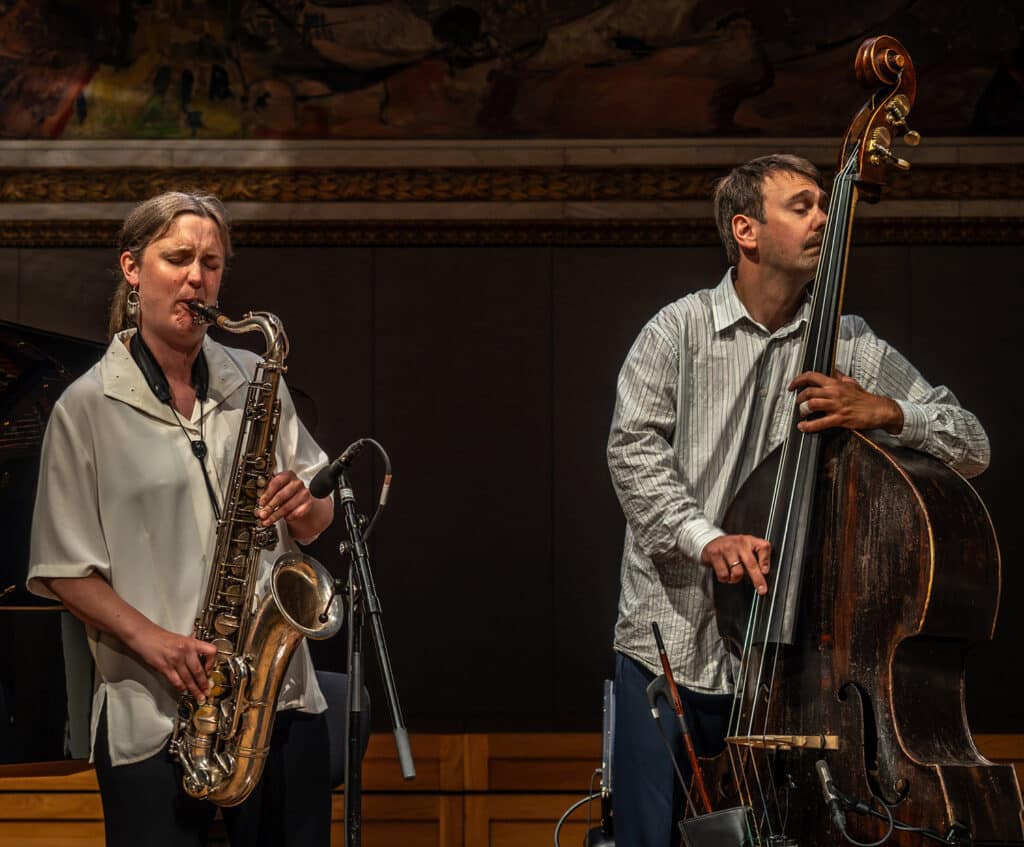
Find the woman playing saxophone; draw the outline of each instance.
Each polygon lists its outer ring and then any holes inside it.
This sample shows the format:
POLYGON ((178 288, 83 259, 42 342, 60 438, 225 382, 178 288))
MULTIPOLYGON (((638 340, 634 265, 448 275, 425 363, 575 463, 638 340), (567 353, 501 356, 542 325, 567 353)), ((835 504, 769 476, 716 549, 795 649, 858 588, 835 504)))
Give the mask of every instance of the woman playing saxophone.
MULTIPOLYGON (((190 303, 216 303, 231 246, 226 210, 216 197, 170 191, 140 204, 126 217, 120 237, 120 280, 113 299, 109 346, 101 361, 66 390, 53 411, 44 442, 33 529, 29 589, 57 599, 86 624, 96 665, 92 726, 92 753, 100 786, 108 845, 203 845, 216 807, 183 794, 180 769, 166 751, 182 692, 202 703, 210 691, 216 646, 191 636, 207 579, 215 531, 256 355, 220 345, 206 336, 206 325, 194 321, 190 303)), ((304 642, 293 656, 280 688, 277 719, 262 782, 243 804, 223 811, 232 845, 329 845, 331 796, 324 702, 304 642)), ((310 542, 332 522, 333 503, 311 498, 306 484, 327 459, 296 415, 283 383, 276 455, 278 472, 267 479, 255 513, 261 527, 277 527, 277 544, 262 554, 260 580, 278 555, 295 548, 293 539, 310 542)))

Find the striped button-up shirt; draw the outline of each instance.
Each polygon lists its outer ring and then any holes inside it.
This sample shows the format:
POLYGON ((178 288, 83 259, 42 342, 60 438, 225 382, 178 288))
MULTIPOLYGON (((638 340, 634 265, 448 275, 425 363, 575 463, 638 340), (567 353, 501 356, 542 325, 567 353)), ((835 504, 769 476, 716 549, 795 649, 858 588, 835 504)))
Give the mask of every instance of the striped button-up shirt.
MULTIPOLYGON (((696 691, 720 693, 731 691, 731 665, 717 631, 713 613, 713 572, 699 561, 704 546, 725 532, 718 527, 730 502, 752 470, 783 441, 792 420, 794 395, 786 386, 800 372, 803 331, 810 311, 807 299, 790 322, 772 333, 752 319, 735 293, 730 270, 716 288, 691 294, 663 308, 641 331, 621 369, 608 449, 610 473, 627 522, 621 570, 621 589, 613 647, 659 674, 660 666, 649 624, 658 622, 677 681, 696 691)), ((925 451, 967 476, 979 474, 988 464, 989 445, 981 425, 944 386, 932 387, 899 352, 875 335, 861 317, 843 316, 837 350, 837 368, 857 380, 867 391, 895 399, 904 413, 904 427, 896 437, 874 432, 880 439, 925 451)))

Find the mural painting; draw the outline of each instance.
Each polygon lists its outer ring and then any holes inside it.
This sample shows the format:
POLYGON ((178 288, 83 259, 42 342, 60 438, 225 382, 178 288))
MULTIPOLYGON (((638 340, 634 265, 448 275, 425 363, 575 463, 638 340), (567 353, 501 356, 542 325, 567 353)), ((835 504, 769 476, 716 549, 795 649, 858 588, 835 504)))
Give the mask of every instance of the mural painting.
POLYGON ((854 5, 791 0, 326 0, 0 0, 0 138, 215 138, 642 138, 720 136, 836 136, 863 97, 852 78, 852 55, 861 38, 885 32, 904 40, 920 72, 915 128, 932 135, 1024 135, 1024 4, 983 0, 970 8, 951 0, 870 0, 854 5))

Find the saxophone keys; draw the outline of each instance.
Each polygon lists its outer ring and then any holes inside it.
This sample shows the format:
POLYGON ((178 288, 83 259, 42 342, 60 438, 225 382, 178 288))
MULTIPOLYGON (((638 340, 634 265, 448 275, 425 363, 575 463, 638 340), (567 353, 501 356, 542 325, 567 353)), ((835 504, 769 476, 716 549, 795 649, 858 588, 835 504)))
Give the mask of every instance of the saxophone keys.
POLYGON ((210 641, 217 649, 217 665, 228 662, 234 654, 235 651, 234 646, 231 642, 223 638, 217 638, 210 641))
POLYGON ((254 539, 257 546, 265 549, 269 549, 275 547, 278 541, 278 533, 275 526, 270 526, 256 530, 254 539))
POLYGON ((217 633, 223 636, 230 636, 238 630, 239 626, 239 619, 237 615, 222 612, 215 617, 214 624, 214 628, 217 633))
POLYGON ((193 726, 197 735, 202 736, 208 736, 212 735, 217 731, 219 722, 216 707, 208 704, 197 708, 192 718, 193 726))
POLYGON ((223 696, 228 688, 228 680, 226 675, 218 669, 214 669, 208 676, 211 686, 207 696, 210 698, 219 698, 223 696))

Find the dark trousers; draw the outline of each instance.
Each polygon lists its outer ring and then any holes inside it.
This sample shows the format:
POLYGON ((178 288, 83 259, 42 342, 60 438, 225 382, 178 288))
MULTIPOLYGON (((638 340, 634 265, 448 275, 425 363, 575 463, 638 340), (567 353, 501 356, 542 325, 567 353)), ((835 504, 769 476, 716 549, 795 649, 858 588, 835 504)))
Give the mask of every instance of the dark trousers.
MULTIPOLYGON (((327 725, 324 715, 310 715, 291 710, 277 713, 264 773, 254 792, 239 806, 221 810, 232 847, 330 847, 331 800, 330 769, 327 725)), ((182 791, 180 767, 165 750, 141 762, 115 767, 110 766, 105 709, 101 715, 95 745, 95 763, 103 807, 107 847, 204 847, 217 807, 209 802, 190 798, 182 791)))
MULTIPOLYGON (((616 847, 674 847, 679 844, 678 820, 684 816, 685 796, 651 712, 646 695, 647 686, 655 675, 633 659, 616 653, 615 714, 613 761, 613 807, 616 847)), ((695 749, 700 756, 714 755, 723 749, 732 696, 704 694, 679 687, 683 710, 695 749)), ((691 770, 683 746, 681 729, 670 705, 662 699, 658 703, 664 728, 674 755, 689 788, 691 770)), ((698 796, 693 796, 698 811, 703 813, 698 796)))

